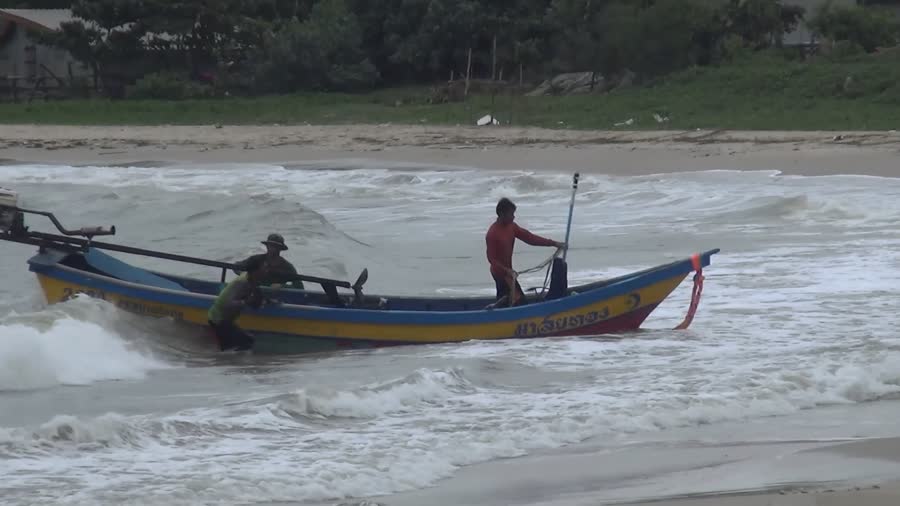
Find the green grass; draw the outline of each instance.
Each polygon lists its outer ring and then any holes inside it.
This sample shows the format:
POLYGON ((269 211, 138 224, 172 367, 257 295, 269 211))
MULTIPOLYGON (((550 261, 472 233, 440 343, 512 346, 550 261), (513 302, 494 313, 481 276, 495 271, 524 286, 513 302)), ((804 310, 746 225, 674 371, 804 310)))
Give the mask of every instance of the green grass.
POLYGON ((675 74, 655 83, 602 95, 554 97, 495 96, 471 95, 466 102, 436 105, 427 104, 428 87, 396 88, 361 94, 320 93, 262 97, 175 101, 124 100, 79 100, 0 104, 0 123, 75 124, 85 125, 228 124, 323 124, 380 123, 441 125, 472 124, 480 117, 493 111, 504 124, 575 129, 615 129, 614 124, 631 118, 635 122, 626 129, 663 129, 836 130, 886 130, 900 128, 900 57, 893 55, 860 56, 839 61, 791 62, 774 55, 757 55, 751 59, 719 67, 694 68, 675 74), (659 125, 652 115, 668 116, 670 121, 659 125), (844 86, 849 75, 853 81, 844 86))

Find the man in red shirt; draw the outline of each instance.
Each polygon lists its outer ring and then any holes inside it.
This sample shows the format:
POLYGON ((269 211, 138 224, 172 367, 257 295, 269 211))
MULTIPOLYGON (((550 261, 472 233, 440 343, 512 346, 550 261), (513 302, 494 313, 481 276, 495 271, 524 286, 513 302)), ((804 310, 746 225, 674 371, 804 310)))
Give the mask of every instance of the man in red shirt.
POLYGON ((517 274, 512 268, 512 261, 515 239, 519 239, 528 244, 536 246, 554 246, 561 249, 566 245, 534 234, 514 223, 516 206, 508 198, 501 198, 496 207, 497 219, 490 227, 486 234, 487 258, 490 265, 490 271, 496 286, 496 296, 498 301, 505 296, 510 296, 509 305, 514 307, 524 299, 524 293, 516 278, 517 274), (516 291, 512 293, 510 288, 514 283, 516 291))

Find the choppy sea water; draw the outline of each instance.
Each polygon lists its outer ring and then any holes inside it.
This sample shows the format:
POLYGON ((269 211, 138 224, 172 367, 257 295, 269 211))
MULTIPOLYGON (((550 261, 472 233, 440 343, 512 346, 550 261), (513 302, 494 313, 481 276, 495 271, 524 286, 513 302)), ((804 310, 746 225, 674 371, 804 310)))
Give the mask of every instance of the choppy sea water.
MULTIPOLYGON (((0 243, 0 494, 5 504, 225 504, 350 502, 433 486, 475 464, 583 444, 613 448, 709 438, 732 439, 860 436, 891 433, 881 405, 892 407, 900 391, 899 282, 900 274, 900 179, 848 176, 802 177, 770 172, 712 171, 635 177, 583 175, 576 202, 568 260, 571 284, 650 267, 717 246, 698 313, 689 331, 671 331, 687 310, 691 286, 686 282, 645 322, 645 331, 626 336, 480 342, 289 357, 222 356, 207 342, 163 322, 124 314, 96 300, 78 299, 47 308, 25 263, 32 248, 0 243)), ((352 279, 366 266, 370 272, 367 293, 459 295, 494 292, 484 254, 484 237, 497 199, 507 195, 518 204, 517 220, 532 232, 563 240, 572 175, 407 165, 392 167, 357 160, 293 166, 143 164, 137 167, 0 166, 0 185, 18 190, 25 207, 55 211, 66 226, 117 225, 114 242, 231 261, 261 250, 260 239, 277 230, 291 246, 286 256, 304 273, 352 279)), ((119 255, 142 266, 215 279, 215 269, 119 255)), ((539 264, 551 251, 518 243, 515 263, 519 268, 539 264)), ((525 278, 525 287, 541 285, 543 272, 525 278)))

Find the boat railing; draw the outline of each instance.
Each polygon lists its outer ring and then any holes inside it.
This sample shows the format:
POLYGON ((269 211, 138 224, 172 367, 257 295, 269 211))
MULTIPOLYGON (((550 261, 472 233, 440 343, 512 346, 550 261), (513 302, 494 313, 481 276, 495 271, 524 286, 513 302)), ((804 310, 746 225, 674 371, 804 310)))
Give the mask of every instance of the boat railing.
MULTIPOLYGON (((32 245, 42 248, 54 248, 86 251, 90 248, 95 248, 198 265, 213 267, 221 269, 221 282, 225 282, 228 270, 238 271, 237 265, 232 263, 169 253, 142 248, 97 241, 92 238, 99 236, 116 235, 115 225, 108 228, 100 227, 84 227, 77 229, 66 229, 52 212, 34 210, 19 208, 2 207, 7 211, 11 210, 17 213, 12 226, 0 229, 0 240, 32 245), (60 234, 31 231, 24 223, 23 214, 30 214, 44 216, 52 222, 60 234)), ((354 284, 346 281, 306 275, 296 275, 297 280, 320 284, 329 295, 336 295, 336 286, 353 290, 358 299, 362 297, 362 286, 369 276, 365 268, 354 284)))

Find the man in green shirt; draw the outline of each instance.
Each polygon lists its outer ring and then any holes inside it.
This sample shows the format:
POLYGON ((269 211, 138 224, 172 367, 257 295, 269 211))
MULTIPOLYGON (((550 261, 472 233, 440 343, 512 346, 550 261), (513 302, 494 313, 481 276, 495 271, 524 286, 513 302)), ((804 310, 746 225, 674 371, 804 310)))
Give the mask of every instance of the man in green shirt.
POLYGON ((260 281, 260 285, 278 288, 292 282, 292 288, 303 290, 303 283, 297 277, 298 273, 295 267, 287 260, 281 256, 281 252, 288 250, 283 237, 279 234, 272 232, 262 244, 266 245, 266 253, 254 255, 235 264, 237 268, 235 272, 246 270, 247 262, 256 257, 264 257, 266 264, 266 273, 260 281))
POLYGON ((266 264, 264 256, 255 256, 247 260, 245 266, 246 272, 231 280, 221 291, 208 311, 208 322, 219 341, 220 350, 224 351, 233 348, 237 350, 247 350, 253 348, 254 338, 248 334, 236 325, 236 321, 245 307, 257 308, 261 306, 263 299, 262 293, 259 289, 260 281, 266 274, 266 264))

